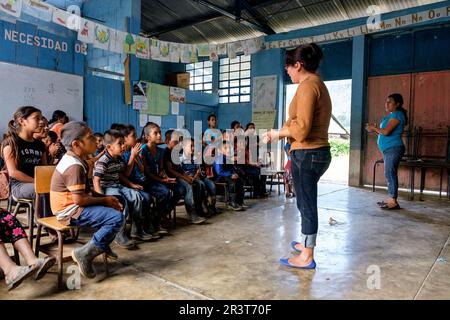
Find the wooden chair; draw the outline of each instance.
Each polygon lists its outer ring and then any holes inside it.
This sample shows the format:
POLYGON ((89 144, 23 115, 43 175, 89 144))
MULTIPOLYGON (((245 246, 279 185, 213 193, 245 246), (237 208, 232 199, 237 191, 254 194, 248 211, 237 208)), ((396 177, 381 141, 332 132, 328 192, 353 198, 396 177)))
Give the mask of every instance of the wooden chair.
MULTIPOLYGON (((63 270, 63 263, 72 261, 71 256, 63 256, 64 241, 63 233, 69 231, 72 235, 76 235, 74 240, 77 240, 79 233, 79 227, 67 226, 59 222, 55 216, 47 214, 48 217, 40 217, 41 196, 49 196, 52 176, 55 170, 55 166, 37 166, 35 169, 35 190, 36 194, 35 215, 35 219, 38 227, 37 232, 35 251, 36 256, 39 257, 39 253, 42 252, 48 255, 51 255, 55 257, 57 261, 58 271, 58 288, 62 290, 63 270), (58 237, 58 249, 56 253, 47 245, 41 245, 42 228, 45 227, 56 232, 58 237)), ((104 260, 107 274, 108 274, 107 261, 106 253, 104 256, 104 260)))
POLYGON ((27 215, 27 224, 24 228, 29 230, 28 235, 28 239, 32 247, 33 245, 34 234, 34 230, 35 222, 34 224, 33 205, 33 199, 20 199, 13 196, 10 191, 10 195, 8 199, 7 211, 12 213, 15 218, 19 213, 21 208, 25 208, 25 211, 27 215), (14 206, 14 210, 12 210, 13 208, 14 206))

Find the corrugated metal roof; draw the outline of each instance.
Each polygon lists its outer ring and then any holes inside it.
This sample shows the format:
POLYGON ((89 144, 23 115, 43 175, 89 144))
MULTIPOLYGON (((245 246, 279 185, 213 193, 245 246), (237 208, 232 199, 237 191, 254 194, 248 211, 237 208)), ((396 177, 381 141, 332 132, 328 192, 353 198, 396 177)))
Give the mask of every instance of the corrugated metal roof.
MULTIPOLYGON (((221 43, 252 38, 264 35, 264 33, 224 16, 210 8, 193 0, 142 0, 142 29, 144 33, 150 33, 156 31, 158 37, 162 40, 189 43, 221 43), (190 23, 189 20, 195 20, 195 23, 190 23), (163 31, 169 28, 168 32, 163 31)), ((278 1, 264 0, 248 0, 263 21, 278 34, 284 32, 368 16, 368 8, 372 5, 377 5, 381 13, 391 12, 432 3, 440 2, 444 0, 282 0, 278 1)), ((234 12, 235 0, 209 0, 210 3, 234 12)), ((257 20, 243 9, 242 16, 252 22, 257 20)))

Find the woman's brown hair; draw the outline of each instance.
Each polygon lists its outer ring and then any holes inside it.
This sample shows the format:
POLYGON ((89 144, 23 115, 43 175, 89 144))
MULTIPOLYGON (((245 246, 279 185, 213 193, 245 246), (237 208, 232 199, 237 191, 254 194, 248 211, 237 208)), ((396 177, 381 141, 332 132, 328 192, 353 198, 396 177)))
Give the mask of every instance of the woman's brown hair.
POLYGON ((302 45, 296 48, 291 50, 287 50, 285 56, 285 66, 294 66, 298 62, 303 65, 306 70, 310 72, 316 72, 319 67, 320 63, 324 57, 323 52, 318 45, 314 43, 309 43, 311 44, 302 45))

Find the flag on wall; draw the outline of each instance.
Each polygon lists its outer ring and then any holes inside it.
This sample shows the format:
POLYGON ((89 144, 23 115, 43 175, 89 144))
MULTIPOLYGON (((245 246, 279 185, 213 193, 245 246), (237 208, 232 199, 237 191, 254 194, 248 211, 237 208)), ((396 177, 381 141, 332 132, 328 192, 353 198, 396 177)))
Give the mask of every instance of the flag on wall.
POLYGON ((22 9, 22 0, 0 0, 0 11, 2 11, 8 14, 18 18, 20 17, 22 9))
POLYGON ((124 49, 123 47, 126 34, 124 32, 117 30, 112 30, 111 35, 111 37, 109 46, 109 50, 113 52, 122 54, 124 49))
POLYGON ((217 45, 209 45, 210 55, 210 61, 218 61, 219 59, 218 50, 217 45))
POLYGON ((94 32, 95 34, 95 24, 92 22, 88 20, 81 18, 81 22, 79 31, 78 32, 78 40, 82 42, 90 44, 94 43, 95 37, 94 32))
POLYGON ((112 30, 105 26, 99 24, 95 24, 94 29, 94 47, 105 50, 109 50, 112 30))
POLYGON ((53 13, 52 22, 64 27, 67 27, 67 22, 70 16, 70 13, 63 10, 57 8, 53 8, 53 13))
POLYGON ((123 43, 123 53, 126 54, 136 54, 136 36, 130 33, 127 33, 125 37, 123 43))
POLYGON ((150 59, 150 44, 149 39, 141 37, 137 37, 136 48, 136 57, 144 59, 150 59))
POLYGON ((159 41, 159 57, 157 60, 165 62, 169 62, 170 60, 170 53, 169 42, 161 41, 159 41))
POLYGON ((48 22, 52 21, 53 10, 50 6, 40 1, 34 0, 24 0, 23 2, 22 9, 22 13, 24 13, 28 15, 39 19, 48 22))
POLYGON ((208 57, 210 56, 210 52, 209 45, 207 44, 198 44, 197 47, 197 53, 198 57, 208 57))
POLYGON ((170 62, 175 63, 179 63, 180 61, 180 48, 179 44, 175 43, 170 43, 169 49, 170 51, 170 62))

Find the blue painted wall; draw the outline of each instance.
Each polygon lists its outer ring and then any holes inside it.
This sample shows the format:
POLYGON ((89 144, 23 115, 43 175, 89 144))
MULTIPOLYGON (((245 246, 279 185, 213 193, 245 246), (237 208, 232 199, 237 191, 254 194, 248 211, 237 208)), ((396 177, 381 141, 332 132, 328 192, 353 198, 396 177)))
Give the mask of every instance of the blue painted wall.
POLYGON ((0 15, 0 61, 56 71, 80 75, 84 75, 84 70, 85 56, 74 51, 75 43, 78 43, 75 35, 72 31, 68 32, 61 32, 59 26, 52 31, 48 23, 44 31, 41 25, 13 19, 0 15), (47 47, 48 39, 52 39, 53 43, 58 42, 67 44, 67 51, 56 51, 47 47), (33 40, 35 36, 39 37, 40 46, 33 45, 34 41, 30 41, 28 45, 26 36, 31 36, 33 40), (17 32, 15 41, 11 41, 9 37, 12 32, 17 32))

